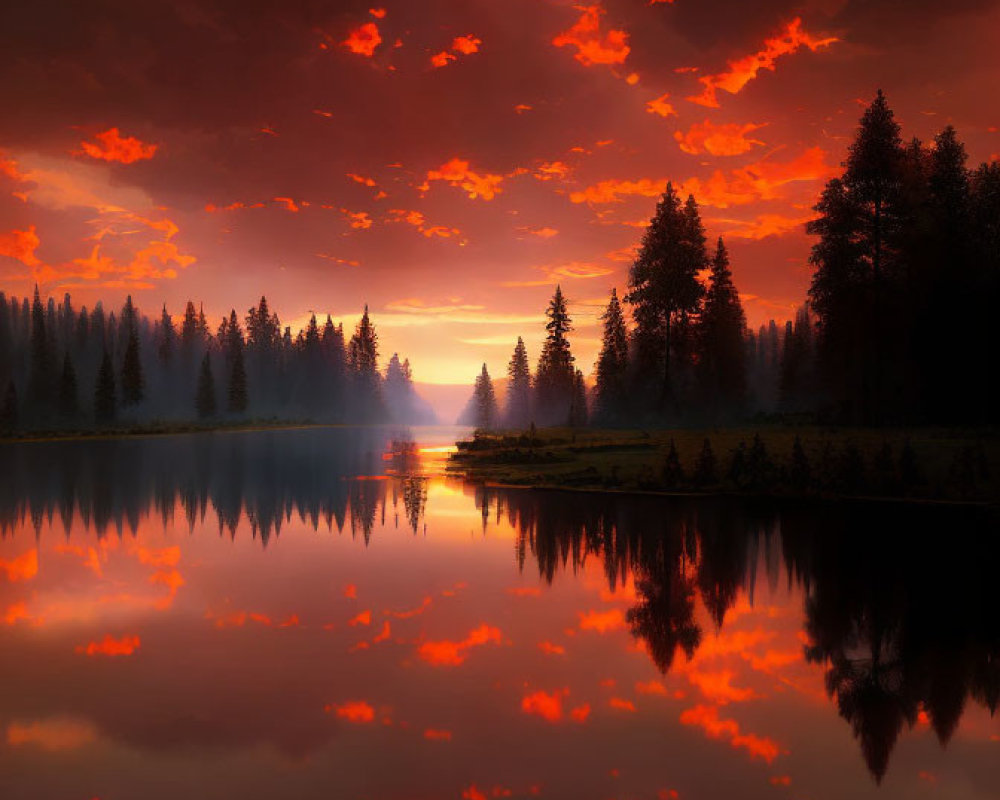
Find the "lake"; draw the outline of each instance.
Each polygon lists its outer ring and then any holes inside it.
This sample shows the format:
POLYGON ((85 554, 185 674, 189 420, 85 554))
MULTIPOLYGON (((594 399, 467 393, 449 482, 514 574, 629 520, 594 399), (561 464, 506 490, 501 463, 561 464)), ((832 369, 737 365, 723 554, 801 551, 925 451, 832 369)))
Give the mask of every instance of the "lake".
POLYGON ((1000 656, 995 513, 982 508, 569 493, 475 487, 443 474, 448 445, 463 431, 322 428, 0 445, 0 796, 6 800, 166 798, 500 798, 996 798, 1000 789, 1000 656))

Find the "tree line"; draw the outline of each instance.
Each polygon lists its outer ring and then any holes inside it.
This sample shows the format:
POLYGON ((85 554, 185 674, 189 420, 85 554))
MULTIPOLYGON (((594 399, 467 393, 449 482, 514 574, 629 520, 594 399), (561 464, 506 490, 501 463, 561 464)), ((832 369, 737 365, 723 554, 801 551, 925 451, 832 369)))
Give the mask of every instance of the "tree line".
POLYGON ((351 338, 346 341, 342 324, 335 324, 328 315, 322 327, 314 314, 297 336, 271 311, 265 297, 241 319, 233 309, 212 332, 203 310, 189 300, 178 325, 164 306, 157 320, 141 314, 129 296, 118 313, 105 311, 102 303, 76 309, 68 292, 58 304, 53 297, 43 300, 36 286, 32 299, 0 296, 0 414, 0 432, 10 433, 22 430, 73 429, 163 421, 269 419, 339 422, 428 422, 434 415, 414 391, 409 361, 393 354, 383 372, 379 367, 378 337, 366 306, 351 338))
POLYGON ((501 412, 485 364, 476 384, 467 417, 480 428, 524 428, 533 422, 542 425, 719 423, 774 413, 804 415, 821 422, 850 424, 987 424, 995 422, 1000 405, 991 375, 991 303, 1000 288, 1000 160, 969 170, 965 149, 952 126, 946 127, 929 147, 915 138, 906 143, 881 90, 864 113, 840 175, 828 181, 806 230, 817 238, 809 259, 815 270, 807 297, 793 319, 749 331, 722 237, 710 249, 695 197, 683 200, 669 182, 642 239, 623 298, 613 289, 603 316, 602 344, 589 389, 575 364, 567 335, 572 329, 565 296, 558 286, 547 311, 546 337, 534 377, 520 337, 509 365, 505 405, 501 412))

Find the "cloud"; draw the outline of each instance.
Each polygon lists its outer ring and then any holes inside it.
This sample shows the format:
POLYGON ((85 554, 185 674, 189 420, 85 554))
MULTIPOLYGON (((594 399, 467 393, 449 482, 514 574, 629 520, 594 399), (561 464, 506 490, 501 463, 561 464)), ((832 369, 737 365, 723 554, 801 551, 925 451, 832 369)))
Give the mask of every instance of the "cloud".
POLYGON ((418 656, 428 663, 434 666, 457 666, 462 664, 466 659, 470 649, 490 643, 499 644, 502 638, 500 630, 495 627, 484 624, 473 630, 461 641, 442 640, 424 642, 418 649, 418 656))
POLYGON ((550 693, 540 690, 523 697, 521 703, 522 712, 539 716, 551 723, 560 722, 563 716, 563 698, 569 695, 569 688, 563 688, 550 693))
POLYGON ((11 746, 34 745, 49 751, 56 751, 76 749, 97 740, 97 732, 90 723, 72 719, 55 718, 28 722, 14 721, 9 723, 6 730, 6 743, 11 746))
POLYGON ((458 228, 442 225, 428 225, 422 212, 414 210, 393 209, 388 212, 387 221, 392 222, 403 222, 416 228, 418 232, 427 238, 458 238, 460 245, 464 245, 466 241, 458 228))
MULTIPOLYGON (((826 154, 820 147, 812 147, 790 161, 780 162, 766 157, 749 165, 726 172, 717 169, 708 179, 693 178, 674 184, 681 197, 692 193, 700 205, 721 208, 764 200, 781 199, 781 188, 793 182, 806 182, 824 179, 831 175, 834 168, 826 163, 826 154)), ((605 204, 618 202, 628 196, 658 197, 665 191, 667 180, 642 178, 637 180, 608 179, 569 195, 573 203, 605 204)))
POLYGON ((126 164, 130 164, 140 160, 152 159, 159 146, 155 144, 147 144, 134 137, 121 137, 118 127, 113 127, 105 131, 95 134, 93 138, 97 140, 97 144, 86 141, 81 142, 82 152, 95 159, 126 164))
POLYGON ((13 230, 5 234, 0 234, 0 256, 5 256, 19 261, 29 267, 36 267, 42 263, 34 253, 41 244, 34 225, 30 225, 26 230, 13 230))
POLYGON ((647 102, 646 107, 647 113, 652 113, 665 118, 678 115, 672 104, 668 102, 669 94, 665 93, 652 101, 647 102))
POLYGON ((719 710, 716 706, 699 705, 681 713, 679 721, 683 724, 702 728, 708 737, 728 741, 732 747, 744 749, 754 758, 759 758, 770 764, 781 753, 778 744, 772 739, 751 734, 741 734, 738 723, 731 719, 720 719, 718 715, 719 710))
POLYGON ((426 728, 423 733, 423 738, 432 741, 451 741, 452 737, 452 732, 448 730, 442 729, 426 728))
POLYGON ((814 52, 838 41, 836 37, 814 38, 803 29, 801 18, 794 18, 777 36, 765 40, 763 47, 756 52, 729 62, 727 70, 717 74, 705 76, 699 79, 704 88, 701 94, 689 97, 688 101, 709 107, 719 107, 717 93, 720 89, 732 94, 737 94, 747 83, 756 78, 761 69, 774 71, 777 58, 791 54, 804 47, 814 52))
POLYGON ((720 234, 732 238, 739 238, 753 240, 759 240, 772 236, 782 236, 795 231, 804 231, 804 226, 814 217, 811 215, 790 217, 780 214, 760 214, 752 220, 742 220, 723 218, 707 218, 706 223, 721 228, 720 234))
POLYGON ((694 155, 706 153, 717 156, 731 156, 746 153, 756 145, 763 145, 764 142, 747 137, 748 134, 765 126, 761 124, 752 124, 728 123, 717 125, 707 119, 703 122, 693 124, 686 132, 676 131, 674 137, 683 152, 694 155))
POLYGON ((437 169, 428 171, 426 181, 444 181, 453 186, 462 188, 472 200, 479 198, 489 201, 502 191, 500 185, 504 179, 502 175, 487 173, 480 174, 471 170, 469 161, 457 157, 451 159, 443 164, 437 169))
POLYGON ((341 718, 353 723, 371 723, 374 719, 375 711, 372 705, 365 701, 350 701, 340 705, 326 705, 325 710, 329 713, 335 713, 337 717, 341 718))
POLYGON ((628 34, 625 30, 611 29, 601 33, 601 17, 606 13, 599 3, 589 6, 576 6, 582 12, 580 17, 572 27, 553 38, 552 44, 557 47, 570 46, 576 48, 575 58, 586 66, 623 64, 629 54, 628 34))
POLYGON ((133 654, 140 646, 140 636, 124 636, 117 640, 108 633, 101 641, 92 641, 85 645, 81 645, 74 648, 77 653, 89 656, 101 655, 111 657, 128 656, 133 654))
POLYGON ((511 280, 500 282, 501 286, 510 288, 554 285, 566 280, 589 279, 606 276, 611 274, 615 271, 609 267, 588 262, 575 261, 557 265, 545 265, 534 268, 545 274, 543 278, 524 280, 511 280))
POLYGON ((544 653, 548 655, 564 655, 566 652, 565 647, 553 643, 548 641, 543 641, 538 643, 538 648, 544 653))
POLYGON ((470 35, 456 37, 451 44, 451 53, 447 50, 441 51, 430 58, 432 66, 438 68, 446 66, 449 62, 457 60, 457 54, 464 55, 470 55, 478 52, 482 41, 474 36, 470 35))
POLYGON ((0 575, 4 576, 7 581, 13 582, 26 581, 36 577, 38 570, 38 561, 37 548, 33 548, 10 560, 0 559, 0 575))
POLYGON ((342 43, 350 52, 367 57, 373 57, 375 50, 383 41, 376 23, 368 22, 350 31, 347 37, 342 43))
POLYGON ((604 612, 598 611, 578 612, 580 629, 594 631, 601 634, 620 629, 625 627, 625 618, 621 609, 614 609, 604 612))

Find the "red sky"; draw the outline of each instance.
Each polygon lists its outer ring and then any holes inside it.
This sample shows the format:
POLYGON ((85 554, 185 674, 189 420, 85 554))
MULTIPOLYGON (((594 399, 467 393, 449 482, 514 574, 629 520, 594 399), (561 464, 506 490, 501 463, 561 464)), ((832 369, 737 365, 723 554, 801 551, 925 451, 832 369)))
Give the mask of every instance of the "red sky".
POLYGON ((143 2, 130 5, 107 1, 84 4, 53 2, 5 4, 0 20, 0 288, 10 293, 71 291, 77 303, 119 304, 129 291, 144 310, 154 314, 164 300, 176 315, 187 298, 202 300, 213 319, 235 307, 241 314, 264 293, 283 320, 297 328, 312 309, 353 325, 364 303, 371 306, 385 358, 396 349, 411 357, 418 382, 470 383, 484 359, 495 376, 502 375, 517 335, 523 333, 534 361, 542 338, 541 312, 557 281, 568 295, 576 324, 574 350, 585 373, 592 368, 598 342, 597 316, 613 285, 623 290, 632 251, 667 179, 699 199, 710 237, 726 235, 750 323, 786 318, 803 298, 810 274, 804 224, 823 181, 839 164, 863 106, 881 86, 909 135, 926 139, 953 122, 976 163, 1000 153, 1000 112, 993 101, 1000 78, 1000 1, 828 0, 729 2, 702 0, 604 0, 591 6, 553 0, 427 0, 423 2, 143 2))

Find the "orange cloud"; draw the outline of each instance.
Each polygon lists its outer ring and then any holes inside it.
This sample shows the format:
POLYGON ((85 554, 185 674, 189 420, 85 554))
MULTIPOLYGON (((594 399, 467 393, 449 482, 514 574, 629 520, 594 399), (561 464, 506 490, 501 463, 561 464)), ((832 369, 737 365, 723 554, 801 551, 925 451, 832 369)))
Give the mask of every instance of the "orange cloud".
POLYGON ((611 631, 625 627, 625 618, 621 609, 613 609, 605 612, 593 611, 585 613, 579 612, 578 615, 580 619, 579 626, 581 630, 592 630, 602 634, 611 631))
POLYGON ((429 171, 426 180, 431 181, 439 180, 444 181, 453 186, 462 188, 471 199, 480 198, 484 200, 491 200, 502 191, 500 185, 503 181, 503 176, 489 173, 481 174, 475 172, 470 169, 470 162, 456 157, 444 163, 438 169, 429 171))
POLYGON ((41 244, 34 225, 30 225, 27 230, 13 230, 9 233, 0 235, 0 256, 6 256, 19 261, 29 267, 35 267, 42 263, 35 255, 35 251, 41 244))
POLYGON ((448 730, 428 728, 423 731, 423 738, 433 741, 450 741, 452 738, 452 732, 448 730))
POLYGON ((699 689, 706 698, 721 705, 731 702, 743 702, 759 696, 752 690, 732 686, 731 682, 735 677, 735 673, 729 670, 714 672, 703 672, 696 669, 685 669, 689 681, 699 689))
POLYGON ((721 233, 727 237, 759 240, 772 236, 781 236, 794 231, 804 231, 804 226, 814 217, 810 216, 789 217, 779 214, 762 214, 751 220, 740 220, 719 218, 706 220, 711 223, 722 227, 721 233))
POLYGON ((590 704, 585 703, 570 710, 570 716, 576 723, 584 723, 589 717, 591 710, 590 704))
POLYGON ((702 93, 688 98, 692 102, 709 107, 719 107, 717 91, 721 89, 731 94, 737 94, 747 83, 756 78, 761 69, 773 71, 778 58, 795 52, 804 46, 813 52, 838 41, 835 37, 820 39, 814 38, 803 29, 801 18, 795 18, 775 37, 765 40, 763 47, 757 52, 729 62, 727 70, 718 74, 703 77, 699 79, 704 87, 702 93))
POLYGON ((38 571, 38 562, 37 549, 33 548, 10 560, 0 559, 0 575, 4 575, 9 582, 26 581, 36 576, 38 571))
MULTIPOLYGON (((427 225, 425 217, 421 212, 415 210, 393 209, 388 212, 387 218, 389 222, 403 222, 413 226, 424 236, 428 238, 461 238, 461 231, 457 228, 441 225, 427 225)), ((466 240, 460 239, 459 244, 463 245, 466 240)))
POLYGON ((9 724, 6 730, 6 743, 12 746, 35 745, 45 750, 54 751, 75 749, 96 740, 97 734, 91 725, 77 720, 57 719, 34 721, 26 723, 16 721, 9 724))
POLYGON ((568 165, 560 161, 554 161, 552 162, 544 162, 538 166, 533 174, 536 179, 544 181, 564 178, 570 173, 571 169, 568 165))
POLYGON ((741 734, 738 723, 731 719, 719 719, 718 708, 714 706, 699 705, 681 713, 679 721, 683 724, 702 728, 708 737, 728 741, 732 747, 745 749, 754 758, 761 758, 769 764, 780 754, 780 748, 773 740, 753 734, 741 734))
POLYGON ((376 23, 368 22, 351 31, 341 44, 353 53, 367 57, 373 57, 376 48, 383 42, 376 23))
POLYGON ((602 17, 606 12, 598 3, 590 6, 576 6, 577 10, 582 12, 581 16, 572 27, 553 38, 552 44, 557 47, 569 46, 575 47, 577 51, 574 57, 585 66, 600 65, 615 65, 624 63, 630 51, 628 44, 628 34, 625 30, 611 29, 602 34, 600 23, 602 17))
POLYGON ((791 777, 787 775, 782 775, 778 776, 773 776, 769 778, 769 784, 776 786, 784 786, 786 787, 791 785, 791 777))
POLYGON ((136 636, 124 636, 120 639, 113 638, 109 633, 99 642, 92 641, 85 645, 76 646, 75 652, 89 656, 101 655, 112 657, 132 655, 140 646, 140 638, 136 636))
POLYGON ((636 691, 641 694, 660 695, 666 695, 667 693, 666 687, 659 681, 654 679, 647 682, 636 682, 635 687, 636 691))
POLYGON ((569 688, 564 688, 551 693, 539 690, 522 698, 521 708, 524 713, 533 714, 540 716, 547 721, 553 723, 561 721, 563 714, 562 700, 564 696, 568 696, 569 688))
POLYGON ((749 151, 756 145, 764 145, 763 141, 747 138, 747 134, 763 127, 765 125, 749 123, 745 124, 731 123, 716 125, 707 119, 703 122, 692 125, 686 133, 677 130, 674 135, 682 151, 694 155, 705 153, 718 156, 726 156, 739 155, 749 151))
POLYGON ((429 664, 436 666, 457 666, 463 664, 467 657, 469 649, 492 642, 498 644, 502 641, 501 631, 495 627, 484 624, 471 631, 465 639, 457 642, 448 640, 432 641, 425 642, 418 648, 418 656, 429 664))
POLYGON ((158 148, 158 144, 147 144, 134 137, 121 137, 118 127, 113 127, 105 131, 95 134, 96 144, 91 142, 83 141, 81 145, 83 152, 95 159, 126 164, 141 160, 150 159, 154 156, 158 148))
POLYGON ((348 625, 353 627, 355 626, 362 625, 367 626, 371 624, 372 616, 372 612, 369 610, 364 610, 348 621, 348 625))
POLYGON ((368 723, 374 720, 375 712, 374 708, 368 703, 364 701, 351 701, 338 706, 329 705, 325 707, 325 711, 334 713, 339 717, 345 719, 353 723, 368 723))
MULTIPOLYGON (((720 208, 782 198, 781 189, 791 183, 821 180, 831 175, 834 168, 827 164, 825 151, 818 147, 811 147, 789 162, 772 161, 767 157, 757 162, 725 173, 717 169, 708 179, 692 178, 674 185, 680 195, 693 194, 701 205, 720 208)), ((575 203, 603 204, 620 202, 622 198, 630 196, 659 197, 665 189, 668 181, 643 178, 635 181, 610 179, 570 194, 570 200, 575 203)))
POLYGON ((442 51, 431 57, 431 62, 434 67, 442 67, 447 65, 451 61, 457 60, 457 56, 453 54, 470 55, 478 52, 482 41, 476 37, 471 35, 455 37, 451 45, 452 52, 442 51))
POLYGON ((647 102, 646 107, 647 113, 653 113, 665 118, 678 115, 672 104, 668 102, 669 94, 665 93, 652 101, 647 102))
POLYGON ((374 18, 381 19, 385 18, 387 13, 385 8, 370 8, 369 12, 374 18))
POLYGON ((551 655, 564 655, 566 651, 564 647, 560 645, 557 645, 548 641, 543 641, 538 643, 539 649, 544 653, 551 655))
POLYGON ((355 584, 349 584, 344 587, 343 596, 350 599, 356 599, 357 595, 357 588, 355 584))
POLYGON ((623 698, 613 697, 609 699, 608 703, 610 707, 619 710, 631 712, 635 712, 636 708, 633 702, 623 698))

